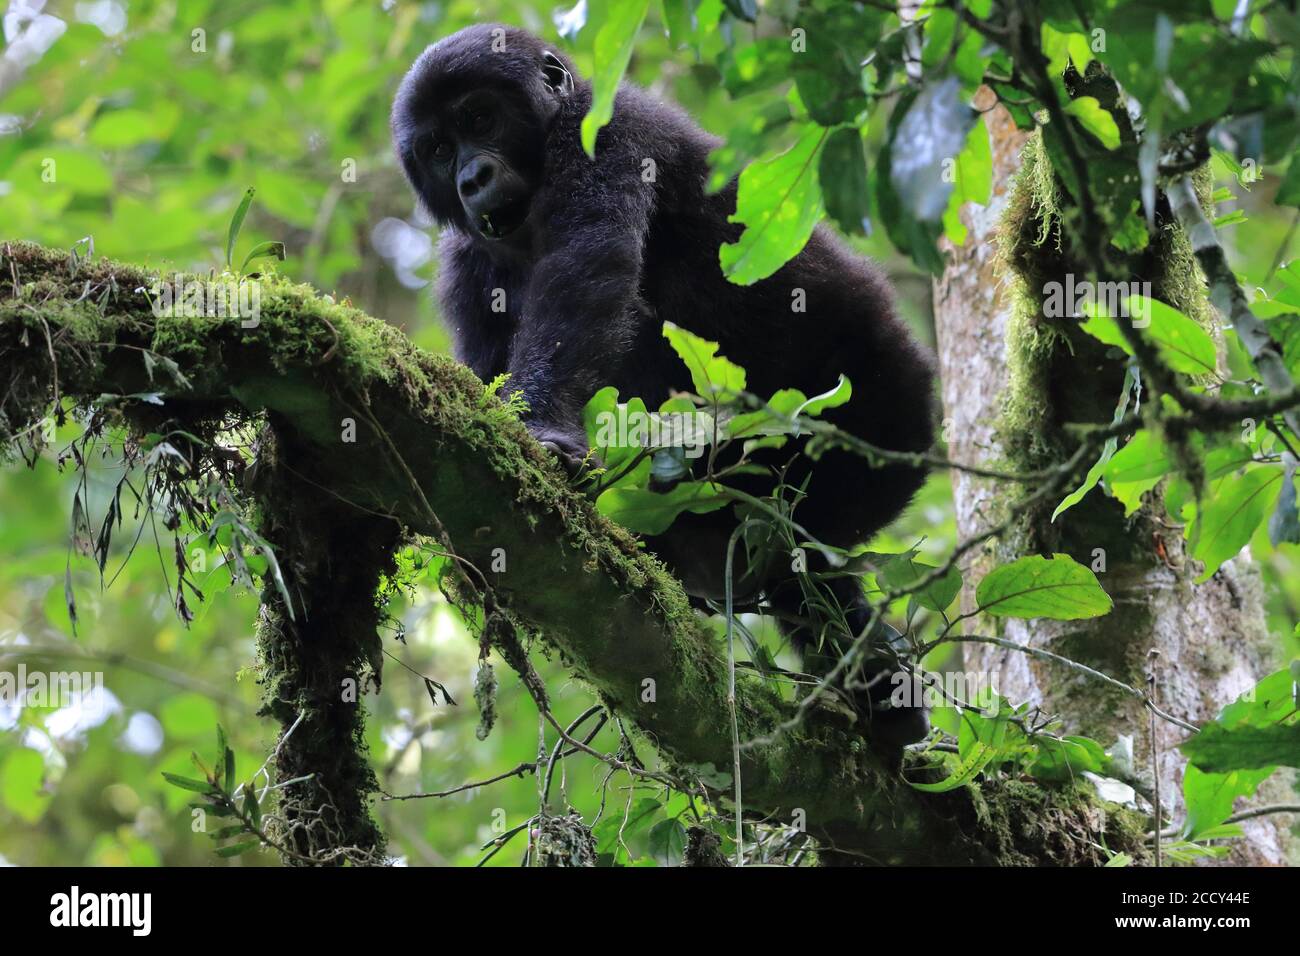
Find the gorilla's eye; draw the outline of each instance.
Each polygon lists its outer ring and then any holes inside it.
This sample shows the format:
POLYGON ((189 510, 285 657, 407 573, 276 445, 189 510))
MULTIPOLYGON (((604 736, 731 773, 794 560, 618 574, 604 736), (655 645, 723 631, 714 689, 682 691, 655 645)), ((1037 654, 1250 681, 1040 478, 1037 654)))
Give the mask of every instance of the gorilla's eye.
POLYGON ((450 143, 446 140, 436 140, 433 144, 431 150, 431 154, 434 159, 439 162, 446 162, 451 158, 453 150, 450 143))

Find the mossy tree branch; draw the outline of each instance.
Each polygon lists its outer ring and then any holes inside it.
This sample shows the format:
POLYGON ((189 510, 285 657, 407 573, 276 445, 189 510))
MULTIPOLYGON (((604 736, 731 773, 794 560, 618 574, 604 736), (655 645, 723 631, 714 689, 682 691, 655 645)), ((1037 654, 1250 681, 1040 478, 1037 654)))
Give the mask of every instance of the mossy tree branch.
MULTIPOLYGON (((280 778, 316 773, 304 812, 332 800, 338 835, 367 850, 382 843, 363 807, 372 780, 358 761, 329 750, 357 739, 361 704, 338 701, 338 681, 379 666, 378 612, 369 597, 403 535, 417 533, 441 537, 463 562, 483 571, 504 554, 507 570, 485 575, 497 601, 554 647, 610 708, 634 722, 682 777, 714 779, 732 766, 725 655, 716 636, 690 607, 678 582, 625 531, 599 515, 515 418, 467 369, 446 358, 423 353, 387 324, 277 277, 259 280, 259 324, 249 329, 239 319, 156 316, 145 291, 157 277, 108 260, 82 261, 37 246, 14 243, 0 248, 0 436, 7 437, 45 416, 58 395, 92 405, 106 396, 161 393, 164 413, 179 426, 231 412, 265 414, 274 441, 243 489, 257 500, 263 532, 277 550, 295 615, 290 621, 279 588, 267 586, 260 639, 270 682, 265 709, 288 727, 304 711, 311 719, 293 735, 303 742, 279 755, 280 778), (159 358, 175 363, 180 376, 167 376, 156 365, 159 358), (654 680, 655 702, 641 700, 646 680, 654 680)), ((860 860, 917 863, 1101 863, 1100 827, 1110 848, 1140 854, 1140 826, 1105 812, 1081 791, 994 780, 940 795, 921 794, 881 761, 841 712, 816 707, 794 731, 741 753, 745 810, 786 819, 802 809, 810 830, 860 860)), ((792 714, 792 707, 754 675, 736 675, 740 739, 761 738, 792 714)))

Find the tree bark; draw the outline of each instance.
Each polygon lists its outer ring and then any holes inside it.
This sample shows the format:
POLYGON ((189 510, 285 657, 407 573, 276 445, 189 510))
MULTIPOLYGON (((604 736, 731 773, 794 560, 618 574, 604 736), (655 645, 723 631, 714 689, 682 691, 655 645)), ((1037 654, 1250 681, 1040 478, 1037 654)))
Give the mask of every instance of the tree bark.
MULTIPOLYGON (((996 564, 1030 553, 1064 551, 1086 566, 1093 566, 1100 547, 1107 562, 1098 577, 1115 602, 1115 611, 1089 622, 974 618, 965 624, 966 634, 999 634, 1020 644, 1049 650, 1141 688, 1153 667, 1157 702, 1173 715, 1195 724, 1209 719, 1266 673, 1270 651, 1258 574, 1245 554, 1229 562, 1207 582, 1196 586, 1180 529, 1168 527, 1158 493, 1129 521, 1097 487, 1082 504, 1052 522, 1043 516, 1011 541, 993 542, 971 552, 964 563, 963 611, 975 610, 974 585, 996 564)), ((1016 173, 1029 138, 1000 106, 985 113, 994 163, 994 191, 989 207, 968 206, 961 215, 970 232, 963 247, 950 249, 949 265, 933 289, 949 458, 965 464, 1006 467, 1009 440, 1025 445, 1030 437, 1007 434, 1007 398, 1017 337, 1026 333, 1016 322, 1017 286, 1001 234, 1016 173)), ((966 644, 963 668, 987 677, 1000 694, 1064 717, 1067 732, 1082 733, 1108 745, 1122 735, 1133 737, 1138 775, 1151 769, 1150 716, 1142 701, 1058 664, 994 645, 966 644)), ((1062 421, 1103 420, 1081 410, 1114 408, 1114 375, 1070 351, 1067 357, 1038 356, 1051 370, 1042 383, 1040 428, 1052 433, 1062 421)), ((974 537, 1000 522, 1007 484, 953 471, 958 536, 974 537)), ((1156 743, 1166 825, 1181 818, 1183 760, 1177 748, 1189 732, 1164 721, 1156 721, 1156 743)), ((1286 818, 1268 817, 1243 824, 1247 839, 1234 843, 1229 860, 1242 865, 1283 863, 1287 852, 1286 818)), ((1286 786, 1279 776, 1262 787, 1284 795, 1286 786)), ((1041 306, 1041 290, 1026 289, 1031 301, 1041 306)), ((1054 346, 1058 353, 1071 349, 1063 340, 1054 346)))

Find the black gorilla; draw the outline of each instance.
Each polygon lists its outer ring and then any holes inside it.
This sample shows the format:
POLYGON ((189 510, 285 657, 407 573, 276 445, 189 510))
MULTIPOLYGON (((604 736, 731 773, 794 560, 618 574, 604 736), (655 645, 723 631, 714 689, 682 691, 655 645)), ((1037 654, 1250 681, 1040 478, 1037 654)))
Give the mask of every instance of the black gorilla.
MULTIPOLYGON (((457 356, 486 381, 506 371, 528 403, 527 426, 539 440, 570 460, 587 454, 581 409, 599 387, 615 384, 624 399, 640 395, 652 409, 674 389, 690 390, 689 374, 661 334, 666 319, 720 345, 720 353, 748 370, 748 389, 764 397, 785 386, 819 395, 847 374, 853 399, 825 417, 878 447, 923 452, 932 442, 932 363, 895 314, 886 279, 821 226, 801 253, 771 277, 747 287, 729 283, 718 264, 719 245, 737 240, 741 227, 728 222, 737 201, 734 183, 713 196, 706 193, 709 152, 719 144, 679 110, 627 84, 617 94, 612 120, 599 134, 594 162, 582 151, 579 128, 592 93, 565 55, 520 29, 480 24, 429 46, 408 72, 396 96, 391 122, 396 151, 413 188, 441 226, 439 291, 443 312, 454 333, 457 356)), ((844 548, 865 541, 903 509, 923 480, 922 470, 898 465, 875 468, 848 452, 831 451, 786 479, 808 487, 794 517, 819 540, 844 548)), ((736 518, 723 513, 682 516, 666 534, 649 542, 698 597, 720 595, 724 552, 736 518)), ((761 591, 775 610, 797 618, 805 609, 785 559, 777 573, 767 569, 750 574, 749 594, 761 591)), ((841 577, 832 587, 858 630, 866 624, 865 606, 855 580, 841 577)), ((924 716, 891 714, 892 739, 913 738, 924 732, 924 716)), ((792 637, 803 646, 811 641, 796 625, 792 637)), ((836 650, 814 655, 823 669, 836 650)))

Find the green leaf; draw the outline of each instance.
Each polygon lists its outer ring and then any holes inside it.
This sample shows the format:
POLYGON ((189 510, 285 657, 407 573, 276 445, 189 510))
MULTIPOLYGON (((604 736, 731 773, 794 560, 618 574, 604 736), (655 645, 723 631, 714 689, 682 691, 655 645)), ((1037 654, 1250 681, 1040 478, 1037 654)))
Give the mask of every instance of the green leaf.
POLYGON ((1219 825, 1231 815, 1239 798, 1252 796, 1260 784, 1274 772, 1272 767, 1256 770, 1211 773, 1202 770, 1194 764, 1188 764, 1184 771, 1183 790, 1186 813, 1183 836, 1187 839, 1196 839, 1219 825))
POLYGON ((1300 713, 1295 706, 1295 682, 1290 669, 1281 669, 1271 674, 1225 709, 1217 718, 1180 746, 1191 762, 1204 771, 1213 773, 1270 768, 1279 764, 1300 768, 1300 713))
POLYGON ((822 201, 816 173, 818 156, 829 134, 828 130, 814 124, 803 124, 799 140, 786 151, 759 159, 745 168, 739 179, 736 212, 728 221, 746 226, 736 242, 723 244, 718 254, 724 273, 732 283, 748 285, 771 275, 804 248, 822 214, 822 201))
POLYGON ((842 374, 836 387, 810 399, 797 389, 782 389, 772 395, 765 408, 736 415, 726 420, 726 434, 732 438, 787 435, 800 433, 800 426, 790 421, 800 416, 815 417, 825 410, 843 405, 851 399, 852 393, 851 382, 842 374))
POLYGON ((633 433, 632 424, 646 420, 648 413, 643 401, 636 397, 626 403, 620 404, 618 390, 611 385, 599 390, 588 402, 583 411, 584 426, 589 448, 594 449, 605 467, 605 481, 615 480, 617 485, 645 486, 652 462, 647 454, 633 469, 630 464, 647 450, 633 433), (626 434, 619 426, 627 422, 626 434))
POLYGON ((968 734, 963 756, 956 760, 951 775, 939 782, 922 784, 908 781, 912 787, 923 792, 938 793, 951 791, 969 782, 1001 753, 1007 732, 1008 721, 1004 715, 987 720, 973 715, 966 715, 985 724, 973 736, 968 734))
POLYGON ((661 801, 652 797, 640 797, 634 801, 625 813, 611 812, 593 827, 592 833, 599 853, 613 853, 619 849, 619 840, 628 841, 647 831, 656 821, 662 818, 663 806, 661 801))
POLYGON ((170 773, 163 771, 162 775, 169 783, 182 789, 193 792, 205 794, 212 794, 217 792, 216 788, 206 781, 197 780, 170 773))
POLYGON ((103 149, 125 149, 150 141, 166 141, 170 136, 180 116, 179 108, 165 100, 154 104, 150 110, 124 109, 103 113, 96 120, 87 137, 92 144, 103 149))
POLYGON ((1065 112, 1075 117, 1084 128, 1099 140, 1106 149, 1111 150, 1117 149, 1121 140, 1119 127, 1111 113, 1104 109, 1096 98, 1089 96, 1081 96, 1068 104, 1065 108, 1065 112))
POLYGON ((1214 343, 1207 331, 1180 311, 1160 301, 1142 296, 1130 296, 1126 299, 1128 316, 1150 316, 1150 325, 1142 330, 1156 345, 1161 357, 1173 371, 1194 375, 1214 375, 1217 370, 1217 355, 1214 343))
POLYGON ((245 257, 239 269, 240 274, 245 272, 250 262, 260 258, 274 258, 284 262, 286 256, 285 247, 282 242, 274 241, 268 241, 257 244, 245 257))
POLYGON ((1157 433, 1143 428, 1135 434, 1124 447, 1113 456, 1104 472, 1106 482, 1123 483, 1134 482, 1152 478, 1157 479, 1172 471, 1173 461, 1163 440, 1157 433))
POLYGON ((1110 597, 1100 585, 1092 571, 1063 554, 1056 554, 1050 559, 1037 555, 1028 556, 993 570, 979 584, 976 595, 979 610, 998 616, 1068 620, 1091 618, 1106 614, 1113 606, 1110 597))
POLYGON ((243 804, 243 812, 252 822, 254 827, 260 828, 262 816, 260 804, 257 797, 254 781, 249 781, 245 788, 243 804))
POLYGON ((229 225, 226 249, 226 265, 228 269, 233 268, 233 250, 246 215, 256 192, 253 187, 249 187, 242 198, 229 225))
POLYGON ((661 493, 642 488, 614 487, 602 492, 596 502, 598 511, 633 531, 649 535, 661 534, 682 512, 707 513, 724 507, 732 501, 713 484, 700 481, 680 482, 667 492, 661 493))
POLYGON ((649 850, 661 866, 679 866, 683 858, 686 841, 686 830, 677 819, 665 819, 655 824, 648 833, 649 850))
POLYGON ((1094 58, 1088 38, 1085 34, 1076 32, 1061 32, 1043 22, 1041 33, 1041 45, 1043 54, 1048 58, 1048 72, 1055 76, 1061 76, 1066 70, 1068 64, 1072 62, 1078 72, 1082 75, 1089 63, 1094 58))
MULTIPOLYGON (((936 567, 913 559, 910 552, 892 557, 878 572, 878 581, 891 590, 899 590, 913 586, 920 580, 934 571, 936 567)), ((919 606, 941 613, 948 608, 961 590, 962 580, 960 570, 954 566, 943 576, 919 591, 914 592, 913 596, 919 606)))
POLYGON ((1286 174, 1279 186, 1274 200, 1276 204, 1294 207, 1300 207, 1300 151, 1296 151, 1291 157, 1286 174))
POLYGON ((1178 310, 1159 301, 1142 296, 1127 296, 1118 311, 1126 312, 1129 318, 1111 317, 1099 291, 1097 301, 1085 303, 1083 310, 1089 317, 1079 328, 1106 344, 1116 346, 1131 355, 1132 349, 1119 326, 1118 321, 1132 321, 1144 336, 1153 341, 1161 358, 1173 371, 1193 375, 1214 375, 1217 371, 1217 353, 1212 339, 1206 330, 1178 310))
POLYGON ((1181 749, 1199 767, 1209 772, 1271 768, 1277 765, 1300 767, 1300 724, 1295 723, 1261 727, 1243 726, 1231 730, 1213 722, 1203 728, 1196 736, 1182 745, 1181 749))
POLYGON ((1087 319, 1079 325, 1080 329, 1105 344, 1119 348, 1129 355, 1133 354, 1132 348, 1119 327, 1117 321, 1106 314, 1104 310, 1097 306, 1085 306, 1085 313, 1091 313, 1087 319))
POLYGON ((1029 773, 1039 779, 1060 782, 1071 780, 1086 771, 1100 773, 1104 768, 1106 756, 1102 746, 1089 738, 1078 736, 1068 736, 1061 739, 1044 736, 1033 738, 1039 754, 1029 768, 1029 773))
POLYGON ((706 398, 719 394, 733 394, 744 390, 746 386, 746 374, 743 368, 716 354, 719 347, 718 343, 706 340, 670 322, 664 322, 663 333, 674 350, 686 365, 691 375, 693 386, 699 395, 706 398))
POLYGON ((1258 787, 1276 769, 1272 765, 1248 769, 1226 769, 1235 761, 1229 740, 1236 731, 1264 730, 1287 723, 1294 728, 1296 720, 1294 697, 1295 676, 1287 668, 1272 673, 1224 709, 1217 719, 1180 747, 1191 757, 1183 778, 1183 792, 1188 815, 1183 836, 1187 839, 1202 838, 1230 816, 1238 798, 1253 795, 1258 787), (1225 769, 1213 771, 1200 766, 1199 758, 1225 769), (1201 737, 1212 726, 1216 730, 1205 738, 1201 737), (1198 756, 1190 756, 1198 750, 1204 751, 1198 756))
POLYGON ((865 234, 869 225, 870 205, 868 173, 863 141, 859 131, 851 126, 832 131, 823 149, 819 164, 819 180, 827 213, 846 234, 865 234))
POLYGON ((1230 474, 1219 481, 1199 507, 1195 518, 1186 531, 1192 543, 1192 556, 1205 563, 1205 569, 1197 579, 1198 583, 1209 579, 1223 563, 1236 555, 1247 544, 1257 528, 1269 515, 1280 492, 1284 470, 1279 466, 1251 466, 1242 472, 1230 474))
POLYGON ((235 779, 235 771, 236 767, 234 751, 227 746, 224 750, 223 768, 225 785, 227 789, 233 788, 235 779))
POLYGON ((954 187, 949 197, 943 216, 945 234, 956 246, 964 245, 967 231, 959 216, 960 209, 968 201, 982 206, 989 203, 992 186, 992 158, 988 130, 984 123, 977 120, 971 127, 962 149, 957 155, 953 169, 954 187))
MULTIPOLYGON (((816 416, 827 409, 841 406, 847 403, 852 397, 852 389, 850 381, 847 377, 841 374, 835 387, 821 394, 814 396, 799 404, 792 414, 801 415, 816 416)), ((777 400, 774 396, 773 403, 775 408, 777 400)), ((796 394, 798 390, 787 390, 796 394)))
POLYGON ((591 108, 582 121, 581 131, 582 146, 589 156, 594 158, 597 134, 612 118, 615 96, 630 59, 635 40, 647 13, 650 0, 621 0, 608 6, 605 19, 596 35, 593 52, 594 65, 591 79, 593 90, 591 108))
MULTIPOLYGON (((1112 436, 1105 444, 1097 462, 1091 467, 1082 484, 1062 501, 1053 512, 1051 519, 1053 522, 1062 513, 1084 498, 1099 482, 1117 448, 1119 436, 1112 436)), ((1136 402, 1138 383, 1132 369, 1126 369, 1119 402, 1113 415, 1112 424, 1117 424, 1122 421, 1130 403, 1130 395, 1136 402)))
POLYGON ((1174 468, 1173 462, 1162 439, 1152 431, 1144 429, 1140 431, 1121 449, 1112 457, 1102 476, 1108 492, 1124 504, 1126 516, 1132 514, 1141 503, 1141 496, 1152 488, 1174 468))

